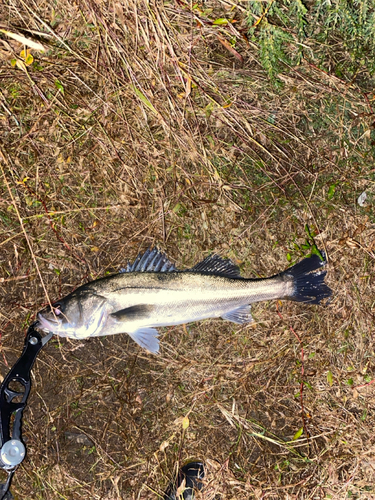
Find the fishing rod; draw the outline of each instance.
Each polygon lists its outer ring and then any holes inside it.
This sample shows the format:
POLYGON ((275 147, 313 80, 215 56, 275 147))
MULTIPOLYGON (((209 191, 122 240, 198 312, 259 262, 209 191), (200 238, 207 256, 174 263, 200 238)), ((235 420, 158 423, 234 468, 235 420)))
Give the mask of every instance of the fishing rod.
POLYGON ((26 406, 31 387, 31 370, 39 352, 52 337, 52 332, 43 337, 35 328, 38 322, 34 322, 28 329, 22 354, 10 370, 0 386, 0 468, 4 470, 8 475, 6 482, 0 485, 0 500, 13 500, 13 496, 9 490, 14 473, 25 457, 26 453, 26 447, 22 439, 22 424, 23 412, 26 406))

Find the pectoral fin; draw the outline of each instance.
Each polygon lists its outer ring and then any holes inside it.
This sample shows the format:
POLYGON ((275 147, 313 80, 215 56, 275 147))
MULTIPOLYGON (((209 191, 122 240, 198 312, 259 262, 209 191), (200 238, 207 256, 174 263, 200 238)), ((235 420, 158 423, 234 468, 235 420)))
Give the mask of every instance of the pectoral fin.
POLYGON ((150 316, 154 309, 154 305, 142 304, 138 304, 140 305, 135 305, 115 312, 110 314, 111 318, 115 319, 117 321, 131 321, 144 319, 150 316))
POLYGON ((153 353, 157 353, 159 350, 158 331, 154 328, 148 327, 141 327, 133 331, 128 331, 127 328, 131 329, 132 322, 136 322, 140 320, 144 320, 150 317, 154 310, 154 305, 140 304, 125 308, 110 314, 111 318, 117 322, 124 323, 124 330, 134 341, 147 350, 153 353))
POLYGON ((157 330, 154 328, 145 327, 137 330, 133 332, 127 332, 134 341, 144 348, 152 353, 158 353, 159 349, 159 345, 158 334, 157 330))
POLYGON ((222 318, 238 324, 248 323, 253 321, 253 319, 251 315, 251 309, 250 305, 244 305, 229 312, 223 315, 222 314, 222 318))

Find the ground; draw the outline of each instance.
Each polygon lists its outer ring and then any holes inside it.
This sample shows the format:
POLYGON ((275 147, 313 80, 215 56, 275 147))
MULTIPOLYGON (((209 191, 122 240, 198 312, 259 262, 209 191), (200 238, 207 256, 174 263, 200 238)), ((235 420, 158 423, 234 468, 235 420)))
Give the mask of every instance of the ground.
POLYGON ((148 247, 159 246, 180 270, 192 266, 213 252, 232 259, 247 277, 264 277, 283 270, 309 253, 313 244, 327 253, 327 282, 333 291, 332 300, 319 306, 273 301, 253 306, 253 324, 242 326, 215 319, 160 330, 161 354, 150 355, 125 335, 74 341, 54 337, 40 354, 33 369, 32 390, 24 417, 23 434, 28 453, 13 480, 12 491, 16 499, 44 499, 143 500, 160 498, 180 465, 197 458, 207 463, 209 484, 201 498, 237 499, 375 499, 375 366, 373 333, 375 260, 373 80, 365 73, 349 83, 303 59, 297 68, 285 68, 276 89, 259 63, 255 44, 247 37, 248 21, 245 2, 211 1, 196 5, 186 2, 59 0, 50 5, 41 1, 6 0, 0 7, 0 97, 1 235, 0 372, 3 377, 20 354, 27 328, 41 308, 86 282, 116 271, 148 247), (3 30, 20 35, 46 48, 26 47, 3 30), (358 204, 358 197, 365 192, 368 199, 358 204))

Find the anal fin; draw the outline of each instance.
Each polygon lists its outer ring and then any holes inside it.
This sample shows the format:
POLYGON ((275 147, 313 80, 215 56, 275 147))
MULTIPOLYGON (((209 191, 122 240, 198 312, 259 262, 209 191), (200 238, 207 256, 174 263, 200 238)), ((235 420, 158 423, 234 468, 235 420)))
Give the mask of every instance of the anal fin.
POLYGON ((253 319, 251 315, 251 306, 249 305, 245 305, 228 312, 221 317, 224 319, 239 324, 249 323, 253 321, 253 319))
POLYGON ((143 327, 133 332, 127 332, 130 337, 143 348, 147 350, 152 353, 158 353, 159 349, 158 331, 154 328, 147 327, 143 327))

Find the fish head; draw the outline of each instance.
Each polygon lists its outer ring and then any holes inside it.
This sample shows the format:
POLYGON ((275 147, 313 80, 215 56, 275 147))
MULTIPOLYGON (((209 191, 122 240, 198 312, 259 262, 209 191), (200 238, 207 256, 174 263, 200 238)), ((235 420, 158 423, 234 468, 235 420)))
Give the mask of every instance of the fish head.
POLYGON ((62 337, 83 338, 100 334, 99 330, 103 328, 108 315, 106 309, 106 299, 99 295, 91 293, 77 293, 73 293, 47 307, 38 313, 37 318, 39 323, 38 327, 45 331, 51 332, 62 337))

